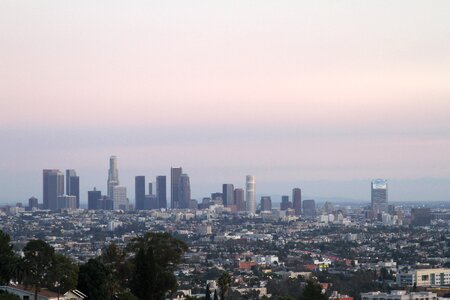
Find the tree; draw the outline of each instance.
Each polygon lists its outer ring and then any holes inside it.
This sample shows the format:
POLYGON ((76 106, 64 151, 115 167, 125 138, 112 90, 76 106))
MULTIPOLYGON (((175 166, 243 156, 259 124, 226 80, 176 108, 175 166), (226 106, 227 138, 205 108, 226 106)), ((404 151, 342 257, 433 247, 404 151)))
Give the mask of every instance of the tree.
POLYGON ((101 260, 106 266, 110 267, 114 275, 119 282, 121 286, 128 286, 130 277, 132 276, 132 266, 131 262, 127 258, 126 252, 122 248, 118 247, 115 243, 111 243, 108 247, 104 249, 101 256, 101 260))
POLYGON ((2 231, 0 229, 0 285, 4 285, 9 283, 13 276, 16 263, 17 260, 14 254, 12 245, 10 243, 10 236, 2 231))
POLYGON ((55 254, 53 258, 53 266, 51 270, 50 280, 51 280, 52 287, 59 295, 60 291, 66 292, 73 289, 77 286, 78 274, 78 266, 69 258, 61 254, 55 254))
POLYGON ((205 296, 205 300, 211 300, 211 294, 210 296, 211 292, 210 290, 210 286, 208 283, 206 286, 205 296))
POLYGON ((226 297, 231 284, 231 277, 228 272, 224 272, 219 278, 218 280, 218 284, 220 288, 220 294, 221 300, 227 299, 224 297, 226 297))
POLYGON ((174 273, 175 267, 182 261, 182 255, 187 249, 187 245, 183 242, 174 238, 169 233, 155 233, 149 232, 142 237, 136 238, 129 244, 129 249, 135 253, 135 257, 131 260, 134 267, 130 285, 132 293, 140 299, 153 300, 163 299, 168 291, 174 291, 177 286, 177 281, 174 273))
POLYGON ((53 267, 54 249, 44 241, 40 240, 32 240, 27 243, 23 250, 24 254, 22 261, 22 267, 24 271, 23 277, 23 281, 26 286, 31 286, 34 288, 35 300, 37 300, 37 295, 41 288, 47 286, 51 286, 51 274, 53 267))
POLYGON ((117 280, 114 276, 111 268, 98 259, 90 259, 88 262, 80 266, 78 277, 78 289, 87 295, 88 299, 95 300, 106 300, 113 299, 113 297, 116 293, 118 289, 118 285, 117 280))
POLYGON ((10 293, 0 290, 0 300, 21 300, 21 298, 20 297, 10 293))
POLYGON ((325 300, 328 298, 322 293, 322 289, 320 285, 316 283, 311 280, 308 280, 306 285, 300 298, 300 300, 325 300))
POLYGON ((217 290, 215 288, 214 293, 213 300, 218 300, 217 290))

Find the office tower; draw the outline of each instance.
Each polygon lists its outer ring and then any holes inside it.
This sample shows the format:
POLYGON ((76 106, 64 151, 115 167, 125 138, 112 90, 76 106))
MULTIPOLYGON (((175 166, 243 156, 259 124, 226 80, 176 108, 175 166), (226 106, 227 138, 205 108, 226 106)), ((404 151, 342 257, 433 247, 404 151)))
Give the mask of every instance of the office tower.
POLYGON ((110 162, 108 174, 107 189, 107 195, 109 198, 113 200, 114 198, 113 191, 114 193, 114 187, 119 185, 119 181, 117 163, 117 157, 115 156, 111 156, 110 158, 110 162))
POLYGON ((127 191, 126 187, 122 186, 114 186, 113 189, 112 193, 113 197, 113 202, 114 210, 128 210, 129 205, 127 197, 127 191))
POLYGON ((291 209, 292 207, 292 202, 289 201, 289 196, 287 195, 283 195, 281 201, 280 206, 280 210, 284 210, 291 209))
POLYGON ((28 203, 28 210, 30 210, 30 211, 34 209, 37 209, 38 207, 38 199, 34 197, 30 197, 32 198, 29 198, 28 203))
POLYGON ((77 200, 76 196, 68 195, 61 195, 57 197, 58 209, 76 209, 77 201, 77 200))
POLYGON ((102 205, 99 205, 99 202, 102 198, 101 191, 97 191, 95 187, 94 188, 92 191, 88 191, 88 209, 91 210, 102 209, 102 205))
POLYGON ((189 208, 190 204, 191 197, 190 182, 189 176, 186 174, 182 174, 179 178, 179 193, 178 197, 179 203, 179 207, 184 209, 189 208))
POLYGON ((301 197, 301 189, 299 188, 294 188, 292 192, 292 200, 293 207, 295 211, 295 215, 299 216, 300 215, 301 215, 302 202, 301 197))
POLYGON ((234 188, 233 184, 223 184, 222 189, 222 195, 223 205, 226 206, 230 206, 235 204, 234 201, 234 188))
POLYGON ((73 169, 67 169, 66 172, 66 193, 67 195, 76 196, 77 201, 76 199, 77 205, 76 203, 76 208, 79 208, 80 195, 79 176, 77 176, 76 171, 73 169))
POLYGON ((411 225, 416 226, 429 226, 431 223, 431 212, 430 208, 414 208, 412 209, 411 210, 412 220, 411 225))
POLYGON ((237 211, 246 211, 246 207, 244 199, 244 189, 240 188, 236 188, 234 191, 234 198, 237 211))
POLYGON ((114 204, 113 200, 108 197, 104 195, 104 196, 100 197, 102 198, 98 201, 98 208, 96 209, 109 210, 114 210, 114 204))
POLYGON ((144 205, 143 209, 146 210, 158 209, 158 200, 156 195, 155 195, 149 194, 151 195, 145 195, 145 198, 144 205))
POLYGON ((180 208, 180 203, 179 199, 180 187, 179 188, 180 181, 180 177, 182 173, 182 167, 176 168, 171 167, 171 208, 180 208))
POLYGON ((198 208, 198 201, 195 199, 191 199, 189 203, 189 207, 188 208, 192 210, 197 210, 198 208))
POLYGON ((256 211, 256 195, 255 186, 256 188, 255 176, 250 175, 246 175, 246 201, 247 211, 251 213, 255 213, 256 211))
POLYGON ((135 210, 144 210, 144 204, 146 195, 145 192, 145 176, 135 176, 135 210))
POLYGON ((153 194, 153 184, 154 183, 150 182, 148 184, 148 190, 149 190, 148 194, 151 195, 153 194))
POLYGON ((216 193, 211 193, 211 199, 214 201, 220 201, 223 205, 223 194, 219 192, 214 192, 216 193))
POLYGON ((167 204, 166 187, 166 176, 157 176, 156 179, 156 194, 158 201, 158 208, 167 208, 167 204))
POLYGON ((261 199, 261 211, 271 211, 272 207, 271 198, 270 196, 262 196, 261 199))
POLYGON ((316 211, 315 200, 304 200, 303 203, 303 215, 312 217, 316 215, 316 211))
POLYGON ((387 212, 388 210, 388 189, 387 180, 381 179, 376 179, 371 182, 371 205, 372 211, 376 214, 383 212, 387 212))
POLYGON ((44 209, 57 210, 58 208, 58 196, 64 195, 64 174, 60 170, 54 169, 43 169, 43 201, 44 209))

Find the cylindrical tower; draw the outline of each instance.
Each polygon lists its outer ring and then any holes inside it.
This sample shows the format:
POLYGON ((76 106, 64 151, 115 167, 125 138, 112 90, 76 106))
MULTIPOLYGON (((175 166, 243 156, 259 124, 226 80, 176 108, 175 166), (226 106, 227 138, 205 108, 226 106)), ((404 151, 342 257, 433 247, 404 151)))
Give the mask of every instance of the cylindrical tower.
POLYGON ((256 191, 255 189, 256 185, 255 176, 250 175, 246 175, 246 200, 247 210, 251 213, 255 213, 256 211, 256 191))

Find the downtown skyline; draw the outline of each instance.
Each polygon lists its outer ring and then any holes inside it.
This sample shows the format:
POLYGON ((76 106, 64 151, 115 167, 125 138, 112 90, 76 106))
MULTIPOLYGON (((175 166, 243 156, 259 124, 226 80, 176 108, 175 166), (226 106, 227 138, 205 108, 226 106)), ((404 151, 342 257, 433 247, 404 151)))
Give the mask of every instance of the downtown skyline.
POLYGON ((283 195, 293 187, 300 186, 308 198, 348 198, 370 202, 369 182, 376 177, 389 179, 391 201, 450 201, 450 85, 450 40, 449 1, 397 1, 388 5, 381 1, 313 1, 257 2, 195 3, 188 1, 160 2, 111 3, 106 1, 67 3, 49 1, 38 4, 21 1, 5 1, 0 4, 0 49, 2 53, 0 60, 0 138, 2 146, 0 150, 0 203, 14 203, 35 196, 41 201, 41 170, 46 168, 75 169, 80 177, 81 201, 86 202, 87 191, 95 187, 105 192, 105 158, 113 153, 121 158, 120 184, 128 187, 128 196, 133 195, 134 175, 170 175, 170 166, 181 166, 189 171, 193 198, 197 199, 212 191, 220 191, 223 183, 232 183, 237 187, 245 188, 245 174, 255 175, 258 182, 257 195, 283 195))

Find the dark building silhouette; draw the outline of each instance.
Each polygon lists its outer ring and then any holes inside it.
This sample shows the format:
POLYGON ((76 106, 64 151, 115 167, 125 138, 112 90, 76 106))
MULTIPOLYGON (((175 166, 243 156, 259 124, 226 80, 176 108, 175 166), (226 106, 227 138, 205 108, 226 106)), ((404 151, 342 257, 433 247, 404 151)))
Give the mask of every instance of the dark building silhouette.
POLYGON ((76 171, 73 169, 67 169, 66 172, 66 194, 71 196, 75 196, 76 198, 76 208, 80 208, 80 187, 79 176, 77 176, 76 171))
POLYGON ((261 199, 261 211, 271 211, 272 207, 271 197, 269 196, 262 196, 261 199))
POLYGON ((107 196, 102 196, 100 200, 96 203, 98 203, 98 209, 107 210, 113 210, 114 208, 114 201, 107 196))
POLYGON ((223 205, 223 194, 219 192, 214 192, 216 193, 211 193, 211 199, 214 201, 221 201, 223 205))
POLYGON ((158 201, 158 208, 167 208, 167 204, 166 187, 166 176, 157 176, 156 179, 156 194, 158 201))
POLYGON ((234 197, 234 188, 233 184, 223 184, 222 189, 222 195, 223 205, 226 206, 230 206, 235 204, 234 197))
POLYGON ((189 176, 186 174, 182 174, 179 178, 179 193, 178 197, 179 203, 179 207, 185 209, 190 207, 191 196, 190 181, 189 176))
POLYGON ((426 226, 431 225, 431 218, 432 220, 431 212, 430 208, 414 208, 411 210, 412 220, 411 224, 414 226, 426 226))
POLYGON ((305 216, 309 216, 311 217, 316 215, 316 209, 315 200, 304 200, 303 203, 303 215, 305 216))
POLYGON ((30 197, 32 198, 29 198, 28 203, 28 210, 30 210, 30 211, 34 209, 37 209, 38 207, 38 199, 34 197, 30 197))
POLYGON ((182 172, 182 167, 176 168, 171 167, 171 208, 180 208, 180 202, 179 198, 180 192, 180 179, 182 172))
POLYGON ((283 195, 281 201, 280 206, 280 210, 284 210, 291 209, 292 207, 292 202, 289 201, 289 196, 285 195, 283 195))
POLYGON ((148 184, 148 194, 151 195, 153 194, 153 184, 154 183, 150 182, 148 184))
POLYGON ((299 216, 300 214, 301 216, 302 208, 302 204, 301 189, 299 188, 294 188, 292 192, 292 202, 293 208, 295 211, 295 215, 299 216))
POLYGON ((145 195, 144 208, 142 209, 147 210, 158 209, 158 199, 156 195, 151 194, 149 195, 145 195))
POLYGON ((88 209, 91 210, 103 209, 101 204, 100 202, 102 199, 101 191, 97 191, 95 187, 94 188, 92 191, 88 191, 88 209))
POLYGON ((56 169, 43 169, 43 203, 44 209, 57 210, 58 208, 58 196, 64 195, 64 174, 60 170, 56 169))
POLYGON ((145 176, 135 176, 135 210, 144 210, 144 204, 146 195, 145 192, 145 176))
POLYGON ((234 191, 234 199, 237 211, 246 211, 246 206, 244 198, 245 192, 244 194, 244 189, 240 188, 236 188, 234 191))

